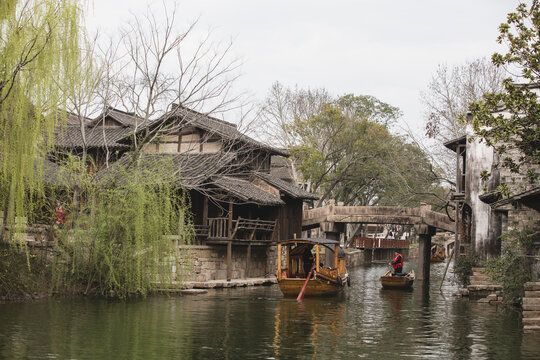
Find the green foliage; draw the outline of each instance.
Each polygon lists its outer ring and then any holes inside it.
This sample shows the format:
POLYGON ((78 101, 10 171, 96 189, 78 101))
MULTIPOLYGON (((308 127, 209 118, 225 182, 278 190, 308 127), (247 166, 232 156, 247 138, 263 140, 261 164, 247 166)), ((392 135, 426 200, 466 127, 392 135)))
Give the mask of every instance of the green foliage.
MULTIPOLYGON (((472 124, 476 133, 489 145, 494 147, 501 156, 503 166, 516 173, 521 171, 521 167, 526 161, 540 162, 540 127, 538 121, 540 114, 540 105, 537 101, 537 96, 530 86, 517 84, 511 78, 503 81, 504 89, 502 93, 486 93, 483 100, 471 103, 469 108, 473 116, 472 124), (518 159, 506 155, 514 149, 519 150, 524 156, 518 159), (504 114, 500 111, 504 108, 504 114)), ((500 25, 499 30, 498 43, 505 43, 508 47, 508 52, 504 54, 494 53, 491 61, 498 67, 517 69, 521 74, 521 79, 531 84, 537 84, 540 79, 540 16, 538 0, 533 0, 529 7, 524 3, 519 4, 515 12, 508 14, 507 22, 500 25)), ((529 172, 528 179, 533 181, 537 180, 537 175, 529 172)))
POLYGON ((194 231, 188 211, 188 199, 171 182, 172 162, 163 161, 150 170, 140 166, 125 167, 117 164, 112 172, 112 177, 101 181, 94 185, 95 179, 88 181, 82 190, 86 202, 79 212, 72 212, 68 217, 68 222, 73 224, 73 229, 62 229, 58 231, 55 255, 54 284, 57 291, 71 293, 96 293, 104 296, 124 298, 139 295, 143 296, 152 291, 161 283, 171 284, 172 280, 172 265, 178 263, 178 241, 170 237, 178 233, 184 242, 191 242, 194 231))
POLYGON ((495 281, 503 285, 504 297, 505 304, 515 304, 519 303, 524 291, 524 284, 531 279, 531 272, 530 261, 525 255, 530 254, 534 238, 539 234, 528 230, 515 230, 503 235, 502 236, 502 246, 501 257, 490 259, 486 262, 486 272, 491 275, 495 281))
POLYGON ((7 210, 7 221, 12 224, 15 216, 27 215, 32 204, 27 201, 34 193, 42 191, 41 182, 41 153, 44 148, 53 146, 51 142, 45 143, 44 138, 52 139, 54 128, 57 122, 56 109, 65 102, 60 90, 66 80, 71 78, 73 60, 78 57, 78 48, 80 11, 77 0, 2 0, 0 6, 0 107, 0 188, 1 192, 0 203, 2 210, 7 210))
POLYGON ((391 122, 399 116, 399 110, 372 97, 347 95, 322 107, 321 111, 310 117, 304 118, 296 118, 291 130, 298 143, 290 148, 291 153, 303 178, 311 183, 311 190, 321 194, 320 202, 332 198, 343 202, 347 205, 386 205, 417 205, 420 201, 424 201, 438 191, 435 172, 425 154, 415 145, 406 142, 403 138, 391 135, 386 124, 391 122))
POLYGON ((477 266, 479 262, 480 258, 478 254, 474 252, 465 256, 461 256, 457 257, 454 268, 454 273, 457 278, 458 283, 463 287, 467 287, 470 283, 470 278, 473 274, 473 267, 477 266))

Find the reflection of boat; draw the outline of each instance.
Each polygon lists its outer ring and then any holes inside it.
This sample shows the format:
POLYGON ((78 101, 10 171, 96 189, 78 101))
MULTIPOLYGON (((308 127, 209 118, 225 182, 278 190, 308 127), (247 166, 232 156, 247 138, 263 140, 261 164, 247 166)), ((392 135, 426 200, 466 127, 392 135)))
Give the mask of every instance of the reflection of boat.
POLYGON ((327 239, 303 238, 283 241, 278 243, 278 270, 277 274, 279 287, 284 295, 289 296, 297 296, 300 292, 307 278, 307 275, 304 269, 303 255, 306 250, 315 247, 315 261, 313 273, 307 284, 305 292, 305 296, 318 296, 335 294, 343 290, 345 283, 350 284, 349 276, 346 270, 346 260, 344 251, 339 245, 339 241, 327 239), (321 264, 321 247, 325 247, 325 252, 330 250, 333 254, 333 258, 326 257, 330 264, 321 264), (283 245, 286 249, 286 267, 282 268, 281 254, 283 245))
POLYGON ((402 276, 393 276, 391 271, 388 271, 385 275, 380 278, 383 288, 403 289, 410 288, 413 284, 415 277, 414 270, 402 276))
POLYGON ((430 262, 440 262, 444 261, 446 256, 444 247, 438 244, 436 244, 431 247, 431 253, 430 262))

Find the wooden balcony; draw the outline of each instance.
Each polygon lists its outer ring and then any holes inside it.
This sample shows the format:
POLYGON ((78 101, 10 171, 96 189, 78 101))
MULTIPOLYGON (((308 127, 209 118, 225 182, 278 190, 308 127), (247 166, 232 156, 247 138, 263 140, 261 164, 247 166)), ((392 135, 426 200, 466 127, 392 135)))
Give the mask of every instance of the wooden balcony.
POLYGON ((354 242, 356 248, 371 249, 375 248, 375 249, 379 248, 384 249, 390 249, 394 248, 398 249, 409 248, 409 240, 392 239, 376 238, 359 237, 355 237, 354 242))
POLYGON ((197 237, 202 243, 209 244, 225 244, 231 241, 236 244, 248 244, 248 243, 265 245, 274 242, 277 228, 277 220, 271 220, 249 219, 240 217, 231 221, 231 227, 229 227, 229 219, 225 217, 209 218, 208 225, 195 225, 195 230, 197 237))

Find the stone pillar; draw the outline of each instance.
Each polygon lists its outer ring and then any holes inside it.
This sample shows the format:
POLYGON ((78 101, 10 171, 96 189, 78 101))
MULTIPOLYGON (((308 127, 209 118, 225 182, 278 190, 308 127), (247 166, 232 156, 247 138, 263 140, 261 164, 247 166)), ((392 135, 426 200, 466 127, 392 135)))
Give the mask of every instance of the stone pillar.
MULTIPOLYGON (((321 223, 321 229, 324 233, 324 238, 333 240, 340 241, 340 236, 343 231, 344 233, 344 224, 342 223, 329 222, 321 223)), ((334 261, 334 253, 325 248, 324 266, 328 266, 333 267, 335 266, 334 261)))
POLYGON ((417 279, 421 281, 429 282, 430 272, 431 239, 431 237, 436 233, 436 228, 423 224, 419 225, 415 225, 415 230, 419 237, 418 256, 418 268, 417 279))

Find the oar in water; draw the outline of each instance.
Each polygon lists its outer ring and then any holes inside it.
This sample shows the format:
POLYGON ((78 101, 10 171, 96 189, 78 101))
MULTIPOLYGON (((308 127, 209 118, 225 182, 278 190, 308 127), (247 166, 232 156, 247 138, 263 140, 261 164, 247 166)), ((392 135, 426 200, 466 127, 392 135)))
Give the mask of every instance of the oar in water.
POLYGON ((314 269, 316 264, 314 263, 311 269, 301 290, 296 299, 298 302, 302 301, 305 294, 305 291, 307 287, 309 280, 314 269))

